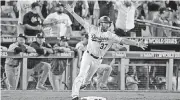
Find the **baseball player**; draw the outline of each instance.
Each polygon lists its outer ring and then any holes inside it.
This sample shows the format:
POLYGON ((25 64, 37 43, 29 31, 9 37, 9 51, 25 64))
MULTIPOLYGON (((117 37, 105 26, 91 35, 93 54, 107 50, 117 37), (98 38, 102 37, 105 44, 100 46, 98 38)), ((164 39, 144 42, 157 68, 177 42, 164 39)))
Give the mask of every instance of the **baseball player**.
POLYGON ((85 79, 87 80, 91 80, 92 77, 95 73, 101 64, 102 58, 106 53, 113 43, 117 42, 119 43, 136 46, 141 48, 144 49, 147 47, 147 43, 146 45, 143 41, 138 42, 129 40, 125 38, 122 38, 113 33, 114 32, 108 31, 108 29, 111 24, 110 18, 106 16, 102 16, 99 20, 99 27, 91 25, 83 20, 81 17, 74 12, 74 8, 72 6, 68 5, 67 4, 66 8, 69 13, 85 28, 87 32, 89 37, 87 46, 87 50, 84 52, 81 63, 79 75, 75 78, 72 88, 72 100, 79 100, 79 93, 80 87, 85 79), (89 78, 90 79, 86 79, 86 76, 88 72, 89 78))
MULTIPOLYGON (((20 70, 21 66, 20 68, 22 62, 22 58, 7 58, 5 62, 5 70, 8 82, 8 87, 7 85, 8 90, 15 90, 17 89, 18 81, 19 83, 20 70)), ((19 36, 17 38, 17 42, 14 43, 9 46, 8 51, 10 52, 14 52, 14 54, 27 53, 34 53, 36 52, 35 49, 25 44, 25 40, 28 38, 23 35, 25 34, 19 34, 19 36)))
MULTIPOLYGON (((98 71, 97 69, 97 89, 105 89, 107 90, 108 88, 106 84, 109 76, 112 70, 112 67, 106 64, 101 64, 99 67, 98 71)), ((78 67, 80 66, 80 62, 82 57, 83 52, 87 50, 86 49, 88 42, 88 34, 85 34, 84 39, 80 42, 76 44, 77 51, 78 49, 79 51, 79 56, 78 67)), ((90 75, 88 73, 87 76, 85 80, 84 78, 84 80, 85 84, 84 82, 80 88, 81 89, 83 89, 90 85, 91 85, 91 81, 87 80, 86 80, 87 79, 90 79, 88 78, 92 76, 88 76, 90 75)))

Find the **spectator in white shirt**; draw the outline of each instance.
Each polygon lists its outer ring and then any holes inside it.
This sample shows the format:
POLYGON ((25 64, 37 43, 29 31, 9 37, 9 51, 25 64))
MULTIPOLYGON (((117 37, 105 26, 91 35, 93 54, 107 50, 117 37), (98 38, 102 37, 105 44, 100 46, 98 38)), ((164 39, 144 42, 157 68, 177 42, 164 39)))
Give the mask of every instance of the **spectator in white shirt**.
POLYGON ((98 20, 100 16, 100 10, 98 0, 93 1, 95 2, 93 10, 93 19, 94 23, 93 21, 94 25, 98 25, 98 20))
POLYGON ((69 37, 71 34, 72 29, 71 28, 72 21, 71 21, 69 16, 68 15, 64 13, 64 5, 62 4, 57 4, 56 7, 57 7, 57 11, 53 13, 52 13, 46 17, 45 21, 44 19, 44 24, 48 24, 52 25, 53 24, 52 28, 51 26, 51 31, 49 35, 50 36, 55 36, 59 37, 64 36, 69 37))
POLYGON ((129 31, 134 28, 135 25, 134 24, 135 11, 139 4, 137 2, 129 1, 130 0, 124 1, 126 0, 122 1, 117 0, 115 3, 115 6, 118 11, 118 14, 117 19, 115 25, 116 26, 115 33, 116 34, 120 36, 128 36, 130 35, 129 31))

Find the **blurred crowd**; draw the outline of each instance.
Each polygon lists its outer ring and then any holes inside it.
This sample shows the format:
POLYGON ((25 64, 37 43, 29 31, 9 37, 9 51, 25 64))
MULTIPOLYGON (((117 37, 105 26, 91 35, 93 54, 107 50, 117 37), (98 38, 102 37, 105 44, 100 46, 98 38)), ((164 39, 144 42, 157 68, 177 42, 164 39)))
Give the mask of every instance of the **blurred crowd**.
MULTIPOLYGON (((136 9, 135 15, 135 19, 138 19, 148 21, 155 23, 172 26, 179 27, 180 27, 180 2, 178 1, 170 1, 168 0, 164 1, 160 1, 153 0, 149 1, 139 1, 141 2, 136 9)), ((31 4, 35 2, 38 3, 38 7, 35 10, 40 18, 41 22, 39 24, 43 23, 49 15, 55 12, 59 9, 56 4, 63 4, 64 6, 67 4, 73 5, 73 1, 64 1, 58 0, 52 1, 46 0, 48 1, 40 0, 25 0, 27 1, 19 0, 15 0, 11 1, 7 0, 8 1, 1 1, 1 18, 18 18, 18 23, 21 25, 26 23, 22 22, 24 21, 24 15, 28 13, 28 12, 32 10, 31 8, 32 8, 31 4)), ((96 0, 92 1, 86 0, 82 0, 84 1, 77 1, 77 3, 75 6, 75 12, 82 17, 88 22, 96 25, 98 21, 98 19, 102 16, 109 16, 111 20, 112 21, 113 21, 115 26, 116 21, 118 21, 118 11, 116 6, 115 5, 116 1, 110 1, 112 0, 106 1, 96 0)), ((162 37, 179 36, 179 34, 177 31, 173 31, 170 29, 166 30, 165 31, 163 27, 158 27, 151 25, 151 27, 148 27, 148 26, 144 24, 140 24, 137 22, 135 22, 135 27, 129 32, 135 32, 136 36, 147 36, 162 37)), ((2 21, 1 22, 1 23, 6 25, 2 25, 2 29, 1 34, 3 35, 8 34, 12 35, 16 33, 17 29, 16 28, 12 26, 7 26, 15 23, 14 22, 2 21)), ((72 30, 81 30, 82 26, 64 9, 63 12, 69 16, 71 21, 70 25, 72 28, 72 30)), ((43 29, 43 31, 47 33, 51 31, 58 30, 57 27, 50 28, 52 29, 43 26, 42 28, 38 27, 35 28, 38 30, 43 29)), ((24 28, 28 28, 25 26, 21 26, 23 31, 27 32, 28 31, 24 28)), ((70 31, 65 32, 70 34, 71 30, 67 29, 70 31)))

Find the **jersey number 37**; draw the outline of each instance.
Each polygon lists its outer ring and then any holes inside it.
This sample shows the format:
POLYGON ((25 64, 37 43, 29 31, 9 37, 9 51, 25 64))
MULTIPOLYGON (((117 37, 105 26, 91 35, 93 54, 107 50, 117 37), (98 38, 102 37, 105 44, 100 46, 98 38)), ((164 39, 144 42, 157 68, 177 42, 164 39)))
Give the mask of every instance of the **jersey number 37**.
POLYGON ((106 48, 108 44, 106 43, 101 43, 100 45, 100 49, 106 49, 106 48))

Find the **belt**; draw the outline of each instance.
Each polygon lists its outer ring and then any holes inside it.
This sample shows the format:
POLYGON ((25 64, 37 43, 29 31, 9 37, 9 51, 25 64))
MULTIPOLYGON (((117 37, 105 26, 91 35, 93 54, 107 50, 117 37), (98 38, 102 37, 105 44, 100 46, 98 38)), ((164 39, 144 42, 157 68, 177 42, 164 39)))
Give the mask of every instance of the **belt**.
POLYGON ((87 54, 88 52, 93 58, 98 59, 102 59, 102 57, 98 57, 92 54, 87 50, 87 54))

